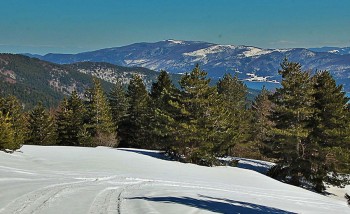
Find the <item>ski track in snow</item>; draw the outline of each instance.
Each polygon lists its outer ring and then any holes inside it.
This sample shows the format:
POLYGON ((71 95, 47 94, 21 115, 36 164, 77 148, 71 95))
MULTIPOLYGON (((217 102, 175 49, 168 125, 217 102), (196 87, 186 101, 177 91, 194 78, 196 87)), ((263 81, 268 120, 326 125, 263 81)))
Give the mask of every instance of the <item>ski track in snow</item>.
POLYGON ((69 192, 73 191, 74 188, 78 188, 82 186, 86 182, 73 182, 69 183, 63 183, 47 186, 43 188, 33 191, 17 198, 13 201, 7 206, 0 211, 0 213, 11 213, 15 214, 22 213, 37 213, 42 209, 47 206, 52 202, 63 196, 64 194, 68 194, 69 192))

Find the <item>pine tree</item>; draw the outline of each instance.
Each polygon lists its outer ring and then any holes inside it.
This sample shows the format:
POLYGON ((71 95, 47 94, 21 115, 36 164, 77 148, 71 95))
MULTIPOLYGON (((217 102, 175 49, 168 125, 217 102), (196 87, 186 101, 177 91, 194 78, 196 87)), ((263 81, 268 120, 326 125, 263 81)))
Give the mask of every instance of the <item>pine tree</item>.
POLYGON ((15 134, 13 129, 13 125, 11 124, 11 120, 12 120, 9 116, 9 114, 4 115, 2 111, 0 111, 0 150, 6 150, 8 149, 13 150, 17 149, 13 144, 15 138, 15 134))
POLYGON ((52 145, 56 144, 56 129, 54 121, 54 119, 45 109, 41 103, 40 103, 29 113, 28 126, 28 138, 26 141, 27 144, 42 145, 52 145))
POLYGON ((16 97, 12 96, 10 96, 6 98, 0 98, 0 111, 2 111, 4 115, 8 114, 8 115, 11 119, 10 123, 11 122, 14 133, 14 139, 11 146, 13 149, 17 149, 21 147, 24 143, 26 135, 27 130, 26 129, 26 120, 22 105, 21 104, 16 97))
POLYGON ((153 83, 152 86, 150 95, 152 99, 157 100, 163 97, 165 91, 175 90, 175 87, 171 80, 170 76, 169 75, 166 71, 162 70, 159 74, 156 82, 153 83))
POLYGON ((88 109, 91 119, 90 117, 89 125, 90 125, 88 129, 93 137, 93 144, 96 146, 100 145, 105 146, 110 146, 112 147, 117 146, 118 142, 117 138, 115 125, 112 118, 110 107, 108 103, 107 98, 103 91, 100 81, 96 77, 93 80, 94 85, 88 92, 88 99, 89 97, 88 105, 88 109))
POLYGON ((75 144, 71 138, 72 138, 72 134, 71 132, 73 127, 72 126, 71 119, 73 115, 73 112, 69 108, 68 102, 66 98, 64 98, 59 107, 59 109, 56 115, 57 135, 57 144, 60 145, 65 145, 74 146, 75 144))
POLYGON ((86 130, 84 128, 84 118, 86 111, 82 101, 74 90, 72 94, 68 100, 64 99, 60 105, 59 110, 56 117, 57 128, 57 132, 58 136, 57 142, 59 145, 78 146, 89 145, 89 139, 83 138, 86 134, 86 130), (87 143, 83 141, 88 141, 87 143))
POLYGON ((113 89, 112 90, 109 95, 109 102, 113 119, 115 126, 118 127, 123 117, 125 117, 128 109, 128 99, 121 83, 117 82, 116 82, 113 89))
POLYGON ((216 106, 217 93, 215 87, 210 87, 209 85, 210 79, 207 79, 207 73, 204 71, 197 65, 191 72, 184 75, 179 82, 182 90, 177 99, 170 103, 174 109, 176 117, 173 118, 169 117, 169 132, 174 142, 173 148, 175 153, 178 156, 183 156, 187 162, 191 162, 203 165, 211 165, 215 164, 216 160, 213 155, 214 141, 214 137, 215 117, 216 116, 214 106, 216 106))
POLYGON ((220 155, 230 155, 234 154, 237 155, 242 156, 242 150, 248 150, 245 149, 249 136, 249 122, 250 116, 248 111, 246 108, 247 103, 246 98, 248 92, 246 87, 243 82, 239 80, 237 76, 233 77, 229 74, 226 74, 217 84, 217 89, 220 96, 221 105, 225 118, 220 119, 223 121, 226 121, 227 130, 220 135, 225 135, 227 139, 218 144, 216 149, 220 155))
MULTIPOLYGON (((311 124, 312 128, 312 132, 310 134, 310 141, 317 143, 320 148, 317 152, 317 157, 319 160, 319 164, 313 166, 313 169, 317 175, 318 180, 324 180, 329 183, 336 184, 341 181, 337 179, 337 172, 342 171, 346 173, 350 173, 350 161, 349 157, 350 139, 350 131, 349 129, 350 115, 347 108, 347 103, 349 100, 343 91, 342 85, 337 86, 335 81, 329 72, 325 71, 323 72, 318 72, 314 77, 314 84, 315 92, 314 96, 315 100, 313 107, 315 110, 311 124), (334 174, 333 178, 328 179, 331 172, 334 174)), ((317 187, 321 192, 323 185, 317 187)))
POLYGON ((262 154, 271 153, 270 149, 265 147, 264 142, 270 141, 270 139, 271 131, 274 125, 270 118, 272 113, 273 104, 270 100, 269 98, 271 95, 268 90, 266 90, 264 86, 261 92, 258 96, 257 96, 252 104, 252 117, 251 140, 255 143, 256 147, 260 149, 262 154))
POLYGON ((149 125, 150 119, 150 98, 147 91, 142 79, 139 75, 134 75, 130 82, 129 87, 128 85, 127 95, 129 102, 127 114, 123 121, 122 121, 118 130, 120 134, 121 142, 121 146, 125 147, 148 148, 150 143, 149 133, 150 129, 149 125))
POLYGON ((172 140, 170 137, 168 128, 171 123, 174 120, 176 109, 170 104, 176 101, 176 98, 179 94, 179 90, 175 87, 170 78, 169 74, 165 71, 161 71, 158 77, 156 82, 152 84, 150 96, 152 100, 150 108, 153 120, 150 121, 151 131, 152 145, 155 149, 166 150, 170 150, 172 144, 172 140))
POLYGON ((311 132, 310 125, 314 111, 312 107, 314 100, 313 96, 314 92, 310 72, 302 72, 300 63, 289 62, 286 58, 281 65, 282 69, 278 71, 282 76, 282 87, 277 90, 273 97, 274 106, 274 110, 272 115, 272 119, 275 124, 273 131, 273 141, 267 144, 272 147, 273 157, 279 158, 278 164, 270 170, 270 176, 280 179, 297 186, 301 185, 301 180, 306 180, 310 181, 313 175, 311 167, 317 160, 311 157, 318 149, 316 144, 309 141, 309 136, 311 132))

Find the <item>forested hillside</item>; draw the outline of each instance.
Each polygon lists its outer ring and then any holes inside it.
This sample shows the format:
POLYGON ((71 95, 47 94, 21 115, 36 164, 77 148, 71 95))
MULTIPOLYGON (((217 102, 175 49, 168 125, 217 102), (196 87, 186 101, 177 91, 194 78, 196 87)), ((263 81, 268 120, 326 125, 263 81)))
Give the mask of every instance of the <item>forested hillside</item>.
MULTIPOLYGON (((101 79, 102 88, 107 91, 111 90, 112 84, 119 80, 123 85, 127 85, 134 74, 141 75, 147 86, 150 89, 152 82, 156 80, 158 73, 154 71, 144 68, 131 68, 118 66, 106 63, 96 63, 86 62, 63 65, 56 64, 21 55, 9 54, 0 54, 0 94, 3 96, 14 95, 24 104, 25 108, 29 109, 36 105, 40 100, 45 107, 57 107, 59 102, 63 97, 71 94, 73 90, 77 91, 79 96, 83 97, 86 89, 92 85, 92 76, 96 76, 101 79)), ((179 79, 180 75, 171 75, 175 82, 179 79)))

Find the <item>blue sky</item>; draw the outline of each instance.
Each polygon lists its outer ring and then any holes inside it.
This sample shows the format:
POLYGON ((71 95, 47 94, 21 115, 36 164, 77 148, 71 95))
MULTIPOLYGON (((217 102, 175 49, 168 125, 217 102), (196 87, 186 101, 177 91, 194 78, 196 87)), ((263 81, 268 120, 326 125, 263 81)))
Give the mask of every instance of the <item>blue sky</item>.
POLYGON ((28 52, 41 54, 50 52, 73 53, 110 47, 116 47, 138 42, 151 42, 168 39, 205 41, 222 44, 251 45, 265 48, 308 47, 337 46, 350 46, 350 0, 171 0, 38 0, 1 0, 0 15, 0 52, 6 52, 19 53, 28 52))

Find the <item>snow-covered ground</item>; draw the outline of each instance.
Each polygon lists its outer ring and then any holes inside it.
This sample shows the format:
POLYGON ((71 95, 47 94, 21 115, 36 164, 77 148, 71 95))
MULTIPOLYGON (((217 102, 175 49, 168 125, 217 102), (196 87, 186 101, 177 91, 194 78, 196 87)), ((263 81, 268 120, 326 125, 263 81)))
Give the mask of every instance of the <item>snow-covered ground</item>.
POLYGON ((162 159, 162 155, 154 151, 127 149, 114 149, 102 147, 94 148, 23 146, 20 151, 9 155, 0 151, 0 213, 75 213, 168 213, 236 213, 350 213, 350 209, 345 202, 321 195, 276 181, 257 172, 246 169, 227 167, 204 167, 191 164, 186 164, 162 159))

